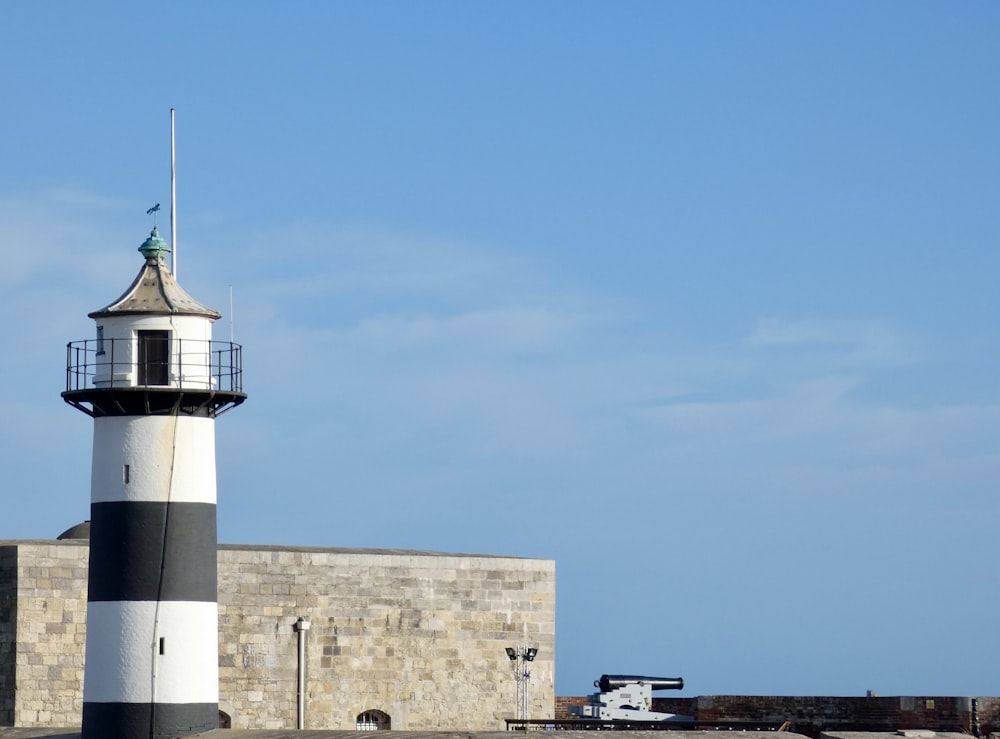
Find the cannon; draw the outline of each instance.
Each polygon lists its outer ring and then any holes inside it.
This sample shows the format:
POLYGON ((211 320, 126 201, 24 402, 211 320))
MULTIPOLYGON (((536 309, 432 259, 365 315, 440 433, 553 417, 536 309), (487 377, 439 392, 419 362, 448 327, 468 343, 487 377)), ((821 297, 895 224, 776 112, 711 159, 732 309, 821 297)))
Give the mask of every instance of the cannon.
POLYGON ((579 718, 609 720, 654 721, 691 721, 692 717, 652 711, 652 691, 672 689, 679 690, 685 686, 682 678, 668 678, 627 675, 611 675, 605 674, 593 683, 602 692, 589 695, 587 705, 569 707, 570 714, 579 718))
POLYGON ((649 685, 652 691, 673 689, 680 690, 684 687, 684 678, 670 678, 627 675, 605 675, 594 681, 594 686, 598 688, 603 692, 609 692, 618 688, 633 684, 649 685))

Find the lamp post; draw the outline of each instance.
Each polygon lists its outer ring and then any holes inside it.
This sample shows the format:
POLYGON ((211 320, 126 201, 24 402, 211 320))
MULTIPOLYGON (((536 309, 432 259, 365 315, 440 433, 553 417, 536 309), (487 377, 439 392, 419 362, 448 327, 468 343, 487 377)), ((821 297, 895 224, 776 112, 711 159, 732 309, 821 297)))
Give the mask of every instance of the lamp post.
POLYGON ((534 660, 539 649, 533 647, 506 647, 505 651, 513 669, 517 688, 516 692, 517 720, 527 721, 529 717, 529 692, 530 672, 527 665, 534 660))

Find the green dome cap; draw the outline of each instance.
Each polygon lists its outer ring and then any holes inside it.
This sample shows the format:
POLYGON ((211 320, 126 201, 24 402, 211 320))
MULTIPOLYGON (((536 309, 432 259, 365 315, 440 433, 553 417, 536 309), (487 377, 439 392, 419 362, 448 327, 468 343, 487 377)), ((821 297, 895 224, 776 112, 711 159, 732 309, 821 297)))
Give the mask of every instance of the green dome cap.
POLYGON ((167 244, 159 235, 155 226, 149 237, 138 249, 147 259, 153 258, 158 259, 162 259, 165 255, 171 251, 167 244))

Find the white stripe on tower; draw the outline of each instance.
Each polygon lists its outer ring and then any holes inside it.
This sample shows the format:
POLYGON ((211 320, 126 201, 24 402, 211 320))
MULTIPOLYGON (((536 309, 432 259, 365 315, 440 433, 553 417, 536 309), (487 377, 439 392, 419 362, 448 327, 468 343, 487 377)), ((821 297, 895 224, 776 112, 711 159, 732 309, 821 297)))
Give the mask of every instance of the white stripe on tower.
POLYGON ((218 677, 217 640, 217 608, 215 603, 126 601, 90 603, 88 609, 88 668, 94 676, 87 683, 84 700, 89 702, 143 704, 157 703, 176 704, 197 704, 217 695, 218 677), (116 663, 119 648, 127 659, 123 666, 116 663))
POLYGON ((103 417, 95 419, 91 491, 91 503, 115 501, 216 503, 216 482, 214 420, 206 417, 162 416, 103 417))

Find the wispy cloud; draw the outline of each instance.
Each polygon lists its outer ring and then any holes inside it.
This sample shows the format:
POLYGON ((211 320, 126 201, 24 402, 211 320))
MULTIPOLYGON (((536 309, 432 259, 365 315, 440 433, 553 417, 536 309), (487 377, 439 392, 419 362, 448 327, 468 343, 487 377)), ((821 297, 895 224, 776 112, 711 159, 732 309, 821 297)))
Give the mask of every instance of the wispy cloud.
POLYGON ((541 306, 517 305, 507 308, 497 307, 444 316, 422 315, 403 315, 365 318, 350 333, 350 339, 364 343, 401 348, 451 346, 456 352, 492 351, 515 355, 523 353, 551 353, 557 351, 567 340, 585 329, 585 317, 571 314, 556 308, 541 306))
POLYGON ((240 262, 232 265, 237 274, 252 280, 261 268, 268 277, 265 288, 268 295, 325 296, 347 300, 362 295, 376 294, 392 300, 417 295, 437 301, 447 298, 498 298, 536 288, 537 266, 524 257, 460 240, 418 233, 399 233, 374 224, 341 225, 318 221, 301 221, 260 230, 235 230, 230 226, 218 235, 214 251, 222 260, 238 253, 240 262))
POLYGON ((824 318, 792 319, 778 317, 760 318, 745 341, 747 346, 755 348, 799 349, 829 352, 839 366, 879 364, 895 364, 913 361, 920 354, 913 339, 904 335, 888 322, 876 319, 862 320, 851 320, 824 318))
POLYGON ((32 281, 42 285, 106 284, 112 279, 111 266, 123 235, 110 225, 103 225, 109 212, 120 204, 113 199, 74 188, 58 188, 0 199, 0 264, 0 295, 32 281))

